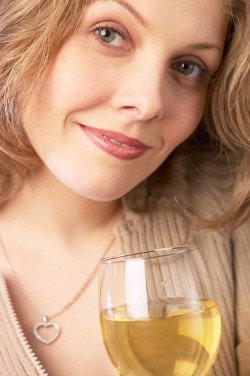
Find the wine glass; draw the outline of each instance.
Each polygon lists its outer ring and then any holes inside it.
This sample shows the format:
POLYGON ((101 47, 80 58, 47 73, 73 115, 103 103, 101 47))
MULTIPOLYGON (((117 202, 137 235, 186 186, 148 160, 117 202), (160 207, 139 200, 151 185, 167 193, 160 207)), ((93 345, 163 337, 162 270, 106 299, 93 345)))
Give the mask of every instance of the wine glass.
POLYGON ((103 339, 108 354, 119 375, 129 376, 204 376, 209 374, 217 355, 221 336, 221 321, 219 308, 213 293, 210 280, 204 260, 197 246, 181 246, 176 247, 156 249, 148 251, 105 258, 100 261, 99 288, 100 320, 103 339))

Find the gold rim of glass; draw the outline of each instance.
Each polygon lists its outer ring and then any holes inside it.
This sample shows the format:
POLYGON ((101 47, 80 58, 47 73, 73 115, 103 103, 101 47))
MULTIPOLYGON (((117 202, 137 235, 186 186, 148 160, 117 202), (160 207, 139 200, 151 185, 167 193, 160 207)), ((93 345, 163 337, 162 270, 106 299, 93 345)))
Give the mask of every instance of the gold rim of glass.
POLYGON ((172 256, 181 253, 189 252, 190 251, 199 250, 199 247, 195 245, 185 245, 181 246, 177 246, 158 248, 143 251, 139 252, 130 253, 126 253, 114 256, 111 256, 105 257, 100 260, 100 264, 111 263, 115 263, 124 262, 124 260, 128 261, 131 259, 135 260, 150 259, 158 257, 172 256))

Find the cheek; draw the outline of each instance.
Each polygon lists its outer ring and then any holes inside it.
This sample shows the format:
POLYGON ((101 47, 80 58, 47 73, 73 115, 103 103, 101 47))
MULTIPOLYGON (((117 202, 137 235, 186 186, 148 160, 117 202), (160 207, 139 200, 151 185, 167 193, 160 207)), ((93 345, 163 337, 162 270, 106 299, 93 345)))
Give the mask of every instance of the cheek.
POLYGON ((110 73, 110 67, 95 56, 87 51, 86 54, 80 54, 77 48, 71 48, 58 57, 47 78, 43 88, 43 92, 50 97, 55 108, 62 108, 77 111, 82 109, 87 110, 95 106, 104 104, 112 95, 113 89, 112 82, 116 83, 116 79, 112 80, 110 73), (48 87, 47 85, 48 81, 52 83, 48 87))
POLYGON ((207 90, 204 88, 203 92, 195 93, 188 93, 180 100, 176 102, 172 109, 170 122, 173 126, 168 126, 168 123, 164 128, 163 132, 165 140, 171 139, 172 141, 173 147, 177 146, 191 135, 195 130, 198 126, 200 122, 203 115, 206 98, 206 94, 207 90))
POLYGON ((68 57, 57 58, 56 63, 52 64, 46 74, 43 78, 37 94, 41 106, 45 107, 54 113, 57 113, 65 117, 73 111, 87 110, 95 106, 102 104, 111 94, 111 88, 110 81, 107 76, 101 72, 98 66, 89 63, 88 59, 77 60, 76 56, 69 53, 68 57))

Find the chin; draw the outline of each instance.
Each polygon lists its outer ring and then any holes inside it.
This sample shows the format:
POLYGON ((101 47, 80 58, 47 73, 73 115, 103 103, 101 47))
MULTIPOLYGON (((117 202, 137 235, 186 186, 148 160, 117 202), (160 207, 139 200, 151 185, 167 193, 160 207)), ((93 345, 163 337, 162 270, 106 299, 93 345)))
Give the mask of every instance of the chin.
POLYGON ((104 202, 113 201, 121 198, 135 187, 139 183, 129 184, 123 184, 122 185, 120 181, 119 184, 115 184, 115 181, 106 183, 102 181, 97 183, 96 182, 91 184, 89 183, 81 185, 75 184, 67 184, 65 181, 64 183, 68 188, 70 190, 82 197, 86 198, 90 200, 104 202))
POLYGON ((90 200, 102 202, 108 202, 117 200, 124 196, 129 190, 125 191, 126 190, 119 190, 111 189, 113 190, 108 189, 106 190, 97 188, 99 189, 83 190, 79 190, 75 192, 79 194, 79 195, 86 198, 90 200))
POLYGON ((53 175, 59 183, 64 191, 65 187, 68 191, 90 200, 99 201, 113 201, 119 199, 129 192, 143 180, 145 179, 145 175, 141 176, 137 173, 131 174, 128 177, 128 174, 112 173, 108 174, 108 173, 99 172, 95 174, 95 170, 92 174, 86 171, 82 174, 72 170, 64 168, 65 169, 50 169, 53 175))

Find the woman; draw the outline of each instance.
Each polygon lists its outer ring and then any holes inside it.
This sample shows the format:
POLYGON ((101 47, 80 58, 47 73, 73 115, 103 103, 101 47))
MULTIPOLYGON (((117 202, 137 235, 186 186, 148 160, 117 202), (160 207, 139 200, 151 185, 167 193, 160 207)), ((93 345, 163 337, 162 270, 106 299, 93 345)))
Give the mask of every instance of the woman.
MULTIPOLYGON (((0 267, 2 274, 0 308, 1 320, 0 369, 3 375, 75 375, 108 376, 116 374, 103 348, 98 319, 96 270, 99 259, 105 255, 183 243, 189 234, 188 222, 172 206, 176 199, 189 209, 201 214, 206 210, 204 202, 208 203, 210 217, 216 213, 222 183, 218 179, 219 171, 214 177, 210 166, 214 157, 205 155, 200 172, 193 176, 195 162, 189 163, 190 153, 187 147, 163 164, 175 148, 191 136, 193 132, 204 133, 201 122, 208 94, 219 79, 222 86, 227 78, 223 68, 241 29, 233 28, 233 24, 246 25, 245 0, 230 3, 216 0, 190 1, 137 0, 136 4, 130 0, 58 1, 3 0, 0 6, 1 28, 0 34, 1 120, 1 199, 0 223, 1 243, 0 267), (209 176, 210 190, 204 176, 203 170, 209 176)), ((212 375, 236 375, 234 300, 231 292, 233 281, 230 239, 220 233, 206 235, 193 232, 191 239, 201 245, 216 286, 223 316, 224 334, 220 353, 212 375)), ((204 157, 201 151, 193 153, 201 163, 204 157)))

